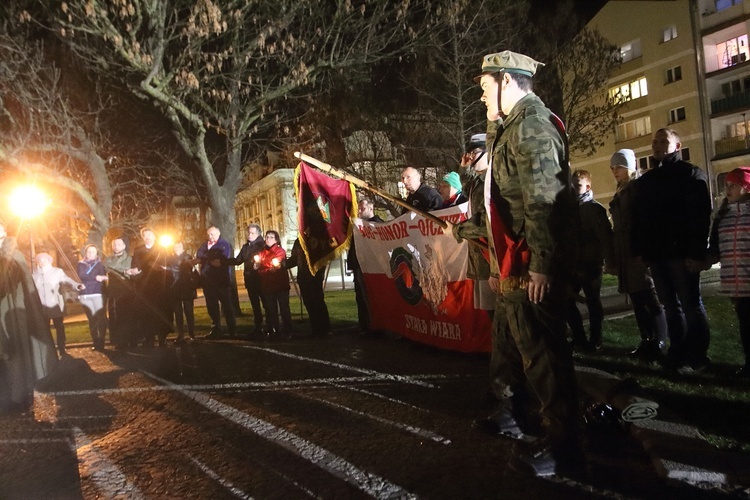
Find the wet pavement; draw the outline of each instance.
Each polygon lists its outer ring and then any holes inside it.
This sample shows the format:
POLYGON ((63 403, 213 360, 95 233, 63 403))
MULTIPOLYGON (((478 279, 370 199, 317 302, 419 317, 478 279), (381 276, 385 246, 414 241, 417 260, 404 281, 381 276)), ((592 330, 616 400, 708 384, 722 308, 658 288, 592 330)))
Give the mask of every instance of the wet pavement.
POLYGON ((420 346, 388 336, 373 338, 348 331, 323 339, 307 337, 280 342, 217 341, 199 340, 186 346, 97 352, 85 347, 71 348, 54 380, 37 393, 34 415, 0 415, 0 499, 57 498, 434 498, 711 498, 738 491, 709 489, 659 477, 641 444, 626 432, 611 430, 588 431, 585 443, 591 475, 582 481, 534 478, 510 468, 513 440, 487 436, 471 428, 471 422, 489 412, 480 402, 487 385, 487 356, 452 353, 420 346))

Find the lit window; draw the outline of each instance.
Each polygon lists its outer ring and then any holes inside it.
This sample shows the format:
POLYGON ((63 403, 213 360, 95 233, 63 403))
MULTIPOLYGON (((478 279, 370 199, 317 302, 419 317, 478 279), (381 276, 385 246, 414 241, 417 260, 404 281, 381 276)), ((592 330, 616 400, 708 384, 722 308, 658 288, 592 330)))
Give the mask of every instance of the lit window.
POLYGON ((623 141, 639 137, 646 136, 651 134, 651 128, 650 117, 647 116, 619 124, 616 126, 616 141, 623 141))
POLYGON ((636 39, 620 46, 620 54, 622 58, 623 63, 642 56, 640 39, 636 39))
POLYGON ((731 138, 742 137, 746 137, 746 122, 741 121, 736 123, 730 124, 725 127, 725 131, 721 138, 727 137, 731 138))
POLYGON ((716 52, 719 69, 729 67, 747 61, 750 56, 750 52, 748 49, 748 37, 746 33, 741 36, 727 40, 716 45, 716 52))
POLYGON ((609 89, 609 97, 616 103, 626 102, 632 99, 636 99, 647 95, 648 91, 647 82, 645 77, 641 77, 638 79, 609 89))
POLYGON ((677 37, 677 30, 676 25, 672 25, 663 29, 663 37, 662 41, 667 42, 677 37))
POLYGON ((670 123, 673 123, 685 120, 686 118, 685 107, 681 107, 670 110, 670 123))
POLYGON ((667 83, 672 83, 678 81, 682 79, 681 68, 681 66, 676 66, 678 67, 671 68, 667 70, 667 83))

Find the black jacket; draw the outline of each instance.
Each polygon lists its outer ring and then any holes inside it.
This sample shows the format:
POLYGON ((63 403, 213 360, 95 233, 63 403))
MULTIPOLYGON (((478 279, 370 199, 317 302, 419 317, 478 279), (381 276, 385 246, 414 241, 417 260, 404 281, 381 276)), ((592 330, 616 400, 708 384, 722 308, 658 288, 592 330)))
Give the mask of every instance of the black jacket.
POLYGON ((232 265, 239 265, 244 264, 243 275, 246 289, 260 293, 260 275, 254 268, 254 257, 265 248, 264 238, 261 236, 253 241, 248 241, 244 244, 236 257, 231 258, 228 262, 232 265))
POLYGON ((711 202, 706 175, 699 167, 682 160, 679 151, 667 156, 641 177, 634 181, 634 198, 632 207, 631 234, 631 244, 635 256, 640 256, 647 262, 667 259, 688 258, 703 260, 706 254, 711 214, 711 202))
MULTIPOLYGON (((358 258, 356 252, 355 244, 354 235, 352 234, 350 247, 347 253, 346 268, 350 271, 359 270, 360 268, 358 258)), ((378 215, 374 215, 373 217, 366 219, 369 222, 385 222, 378 215)), ((354 228, 355 231, 359 229, 354 228)))
POLYGON ((577 271, 585 276, 593 276, 601 274, 605 259, 608 264, 613 264, 613 236, 612 227, 608 218, 606 209, 599 203, 591 198, 590 200, 580 203, 579 208, 580 223, 578 236, 579 250, 577 264, 577 271))
MULTIPOLYGON (((414 193, 409 194, 406 200, 406 203, 422 211, 429 211, 441 209, 443 202, 442 198, 437 190, 423 183, 414 193)), ((406 213, 410 210, 404 209, 402 213, 406 213)))

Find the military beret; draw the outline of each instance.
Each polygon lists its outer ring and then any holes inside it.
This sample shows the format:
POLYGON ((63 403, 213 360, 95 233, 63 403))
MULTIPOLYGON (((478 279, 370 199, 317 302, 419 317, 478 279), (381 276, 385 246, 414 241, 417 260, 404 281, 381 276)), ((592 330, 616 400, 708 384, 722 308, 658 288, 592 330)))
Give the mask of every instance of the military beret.
POLYGON ((506 50, 498 53, 488 54, 483 57, 482 68, 482 75, 492 73, 500 72, 502 71, 521 74, 531 77, 535 74, 537 67, 544 64, 533 59, 525 55, 506 50))

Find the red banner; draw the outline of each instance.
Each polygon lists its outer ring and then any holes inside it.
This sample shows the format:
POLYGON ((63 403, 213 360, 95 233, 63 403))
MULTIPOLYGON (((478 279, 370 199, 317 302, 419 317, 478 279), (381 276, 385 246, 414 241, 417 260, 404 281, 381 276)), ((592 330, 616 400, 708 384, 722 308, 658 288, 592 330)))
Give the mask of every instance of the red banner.
POLYGON ((295 190, 298 206, 298 223, 299 239, 312 274, 324 267, 342 251, 347 248, 352 229, 351 219, 357 215, 355 188, 348 182, 333 178, 309 166, 305 162, 300 162, 295 172, 295 190))
MULTIPOLYGON (((415 341, 445 349, 466 352, 489 352, 491 344, 491 321, 486 311, 476 308, 473 302, 474 282, 466 277, 468 259, 467 242, 458 243, 451 235, 445 235, 437 224, 411 212, 396 219, 382 223, 359 221, 354 232, 358 259, 363 272, 371 315, 371 327, 394 332, 415 341)), ((442 218, 455 223, 465 219, 466 204, 432 213, 442 218)))

